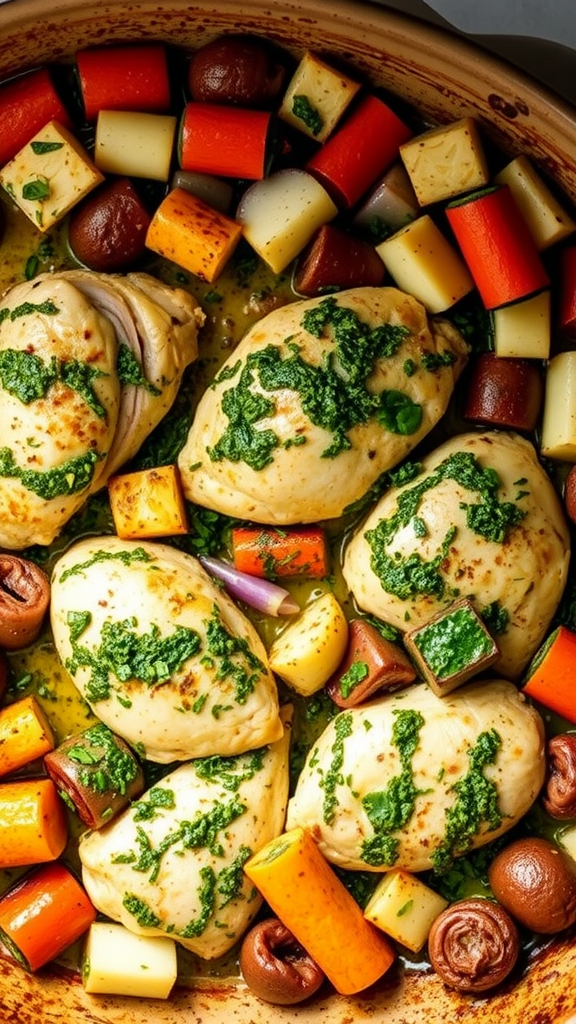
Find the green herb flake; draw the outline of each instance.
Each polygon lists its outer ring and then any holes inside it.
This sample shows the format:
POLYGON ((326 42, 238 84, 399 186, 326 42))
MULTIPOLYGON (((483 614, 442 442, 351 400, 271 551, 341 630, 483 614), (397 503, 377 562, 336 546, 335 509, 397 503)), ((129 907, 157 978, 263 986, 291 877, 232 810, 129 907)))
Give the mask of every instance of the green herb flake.
POLYGON ((302 121, 314 136, 318 136, 324 126, 324 120, 320 112, 316 106, 312 104, 308 96, 301 94, 295 94, 293 98, 292 107, 292 111, 295 117, 302 121))
POLYGON ((33 140, 30 144, 31 149, 35 155, 43 155, 57 151, 63 148, 64 144, 63 142, 51 141, 33 140))

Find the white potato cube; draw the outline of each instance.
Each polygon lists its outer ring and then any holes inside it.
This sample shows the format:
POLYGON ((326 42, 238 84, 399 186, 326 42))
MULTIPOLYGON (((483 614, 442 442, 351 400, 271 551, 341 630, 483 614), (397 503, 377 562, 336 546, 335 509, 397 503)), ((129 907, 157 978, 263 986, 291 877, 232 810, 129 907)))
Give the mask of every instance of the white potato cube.
POLYGON ((537 247, 541 251, 571 235, 576 229, 576 223, 558 201, 525 155, 520 155, 510 162, 496 175, 495 182, 509 187, 517 205, 527 224, 537 247))
POLYGON ((559 353, 547 365, 541 441, 541 452, 545 457, 576 463, 576 350, 559 353))
POLYGON ((545 360, 549 358, 551 341, 551 299, 549 290, 545 290, 525 300, 495 309, 492 314, 494 327, 494 348, 497 356, 505 357, 541 359, 545 360))
POLYGON ((296 169, 285 169, 277 172, 249 187, 241 198, 236 214, 236 221, 242 225, 245 238, 254 249, 276 274, 282 272, 307 244, 317 229, 334 218, 338 211, 336 206, 323 186, 308 172, 296 169))
POLYGON ((51 121, 33 137, 0 172, 0 183, 19 207, 41 232, 45 232, 68 213, 70 209, 103 180, 103 175, 74 136, 63 126, 56 121, 51 121))
POLYGON ((376 240, 380 240, 389 234, 398 230, 414 220, 420 212, 419 204, 404 165, 397 162, 383 177, 359 209, 354 219, 354 223, 368 229, 376 240))
POLYGON ((414 137, 400 147, 400 155, 408 173, 418 200, 422 206, 446 200, 462 193, 483 187, 489 182, 489 170, 477 124, 470 116, 440 127, 431 129, 414 137))
POLYGON ((87 938, 83 959, 82 980, 86 992, 93 994, 110 994, 146 998, 167 999, 176 980, 177 974, 176 942, 168 937, 137 935, 118 923, 93 922, 87 938))
POLYGON ((414 952, 421 950, 426 943, 431 926, 436 917, 448 906, 448 901, 431 889, 415 876, 405 870, 393 869, 382 877, 364 911, 365 918, 385 932, 395 940, 414 952))
POLYGON ((452 306, 472 290, 474 283, 466 264, 429 215, 424 214, 377 246, 376 250, 399 288, 419 300, 432 315, 444 311, 452 306))
POLYGON ((278 114, 286 122, 319 142, 325 141, 360 88, 359 84, 326 63, 313 53, 307 52, 303 57, 286 89, 278 114))
POLYGON ((576 860, 576 826, 572 826, 561 832, 558 837, 560 845, 561 845, 573 860, 576 860))
POLYGON ((177 467, 173 464, 112 477, 108 482, 109 499, 117 536, 124 539, 164 537, 186 533, 188 529, 187 512, 177 467))
POLYGON ((348 642, 348 624, 342 608, 332 592, 327 591, 304 608, 303 612, 293 620, 273 643, 269 653, 270 668, 300 695, 309 696, 323 687, 343 659, 348 642))
POLYGON ((96 127, 95 152, 95 163, 104 172, 113 174, 147 178, 159 181, 167 181, 170 174, 177 121, 174 116, 141 112, 130 112, 115 110, 101 110, 98 116, 96 127))

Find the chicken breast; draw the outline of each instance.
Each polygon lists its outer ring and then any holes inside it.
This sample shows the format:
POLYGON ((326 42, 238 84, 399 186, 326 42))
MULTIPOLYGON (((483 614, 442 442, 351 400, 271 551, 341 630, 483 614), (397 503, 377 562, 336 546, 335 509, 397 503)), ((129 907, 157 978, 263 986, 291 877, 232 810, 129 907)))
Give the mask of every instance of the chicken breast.
POLYGON ((30 544, 49 544, 85 500, 106 459, 117 429, 120 400, 120 383, 116 372, 117 344, 113 325, 69 282, 56 278, 17 285, 1 299, 0 320, 0 421, 2 425, 2 444, 0 448, 0 547, 19 550, 30 544))
POLYGON ((247 333, 201 399, 178 463, 185 491, 189 500, 226 514, 275 525, 314 521, 340 516, 347 507, 362 498, 382 473, 403 459, 442 417, 466 358, 466 345, 458 332, 445 321, 429 319, 423 305, 399 290, 385 287, 352 289, 330 297, 296 302, 270 312, 247 333))
POLYGON ((18 550, 32 544, 49 545, 90 494, 103 487, 111 474, 136 453, 145 438, 171 408, 187 366, 197 358, 197 331, 204 317, 191 295, 179 289, 172 289, 143 274, 109 276, 80 271, 44 275, 10 290, 3 298, 0 313, 0 415, 5 443, 0 449, 0 547, 18 550))
POLYGON ((445 697, 439 697, 425 684, 416 684, 408 689, 344 712, 333 719, 311 750, 288 808, 287 828, 310 828, 326 858, 345 869, 384 871, 394 867, 416 872, 433 868, 443 872, 457 856, 487 843, 514 826, 538 796, 545 774, 544 731, 542 720, 511 682, 499 679, 472 682, 445 697))
POLYGON ((165 763, 213 754, 234 755, 274 741, 282 734, 276 686, 267 661, 265 649, 253 626, 227 595, 217 587, 196 559, 167 545, 124 541, 109 535, 81 541, 69 548, 55 565, 52 578, 51 621, 56 649, 79 691, 102 721, 153 761, 165 763))
POLYGON ((565 587, 570 555, 570 539, 560 501, 531 444, 519 435, 497 431, 458 435, 434 451, 422 463, 421 472, 413 480, 386 492, 348 543, 343 565, 344 578, 360 607, 403 631, 423 624, 458 598, 469 598, 495 638, 501 654, 491 670, 512 679, 519 677, 543 639, 565 587))
POLYGON ((215 757, 191 761, 172 772, 105 829, 82 836, 79 849, 83 883, 97 910, 137 933, 145 935, 168 935, 203 959, 214 959, 229 951, 249 925, 263 902, 242 871, 246 859, 283 831, 288 791, 288 762, 289 726, 280 740, 267 748, 229 758, 215 757))

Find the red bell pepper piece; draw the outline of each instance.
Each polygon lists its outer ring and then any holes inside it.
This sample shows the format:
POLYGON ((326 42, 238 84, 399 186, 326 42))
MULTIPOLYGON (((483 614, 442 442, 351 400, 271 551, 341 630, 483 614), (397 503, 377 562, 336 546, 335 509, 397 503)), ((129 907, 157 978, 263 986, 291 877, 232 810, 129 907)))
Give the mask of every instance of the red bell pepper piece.
POLYGON ((317 178, 339 206, 352 207, 368 189, 392 164, 398 157, 400 146, 413 136, 413 132, 383 101, 373 95, 368 95, 358 105, 345 122, 312 157, 306 165, 306 170, 317 178))
POLYGON ((523 299, 549 286, 550 281, 531 233, 507 185, 503 185, 472 194, 447 206, 446 215, 485 307, 492 309, 523 299))
POLYGON ((50 120, 55 120, 68 128, 72 127, 71 119, 54 86, 50 72, 47 68, 41 68, 7 82, 0 87, 0 166, 6 165, 50 120))
POLYGON ((186 105, 181 120, 179 144, 179 162, 183 170, 201 172, 218 176, 260 180, 265 176, 267 148, 271 114, 267 112, 204 102, 192 102, 186 105))
POLYGON ((121 110, 163 113, 169 111, 171 98, 166 49, 162 44, 148 44, 93 48, 80 51, 75 55, 86 119, 90 121, 95 120, 100 110, 121 110))
POLYGON ((60 861, 40 867, 26 876, 0 899, 0 937, 17 961, 28 970, 34 972, 54 958, 84 934, 96 918, 96 911, 83 888, 69 870, 60 861))
POLYGON ((560 258, 560 291, 558 303, 558 328, 565 336, 576 341, 576 244, 563 249, 560 258))

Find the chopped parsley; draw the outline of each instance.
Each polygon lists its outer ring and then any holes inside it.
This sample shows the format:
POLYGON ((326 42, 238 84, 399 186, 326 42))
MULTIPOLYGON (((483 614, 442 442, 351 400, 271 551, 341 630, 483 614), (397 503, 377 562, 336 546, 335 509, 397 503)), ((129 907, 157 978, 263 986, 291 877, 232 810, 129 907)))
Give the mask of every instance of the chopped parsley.
POLYGON ((93 385, 94 381, 106 375, 103 371, 79 360, 60 361, 54 356, 46 363, 34 353, 22 350, 5 349, 0 352, 0 383, 7 392, 26 405, 45 397, 55 384, 60 383, 77 393, 98 418, 106 419, 106 411, 97 397, 93 385))
POLYGON ((116 367, 118 378, 121 384, 144 388, 150 394, 156 397, 161 395, 162 391, 150 382, 148 381, 138 360, 126 343, 121 343, 118 348, 117 367, 116 367))
POLYGON ((66 757, 81 767, 76 774, 81 785, 99 794, 114 793, 125 795, 131 782, 138 776, 139 766, 134 756, 118 745, 117 739, 109 728, 103 723, 98 723, 84 732, 78 742, 66 750, 66 757))
POLYGON ((77 493, 86 489, 92 481, 96 465, 106 454, 88 451, 81 455, 68 459, 59 466, 46 471, 23 469, 18 466, 11 449, 5 447, 0 449, 0 476, 19 479, 25 488, 46 500, 77 493))
POLYGON ((216 670, 216 681, 232 680, 235 690, 235 699, 238 704, 245 704, 255 687, 261 675, 266 671, 265 666, 251 650, 248 642, 245 638, 231 634, 222 621, 217 607, 215 605, 211 619, 206 622, 206 651, 209 659, 213 659, 216 670))

